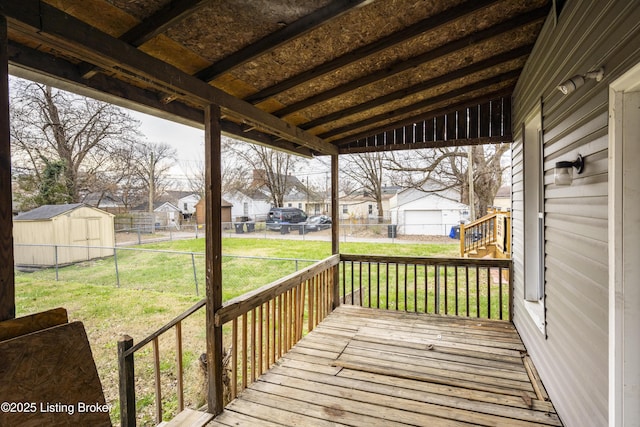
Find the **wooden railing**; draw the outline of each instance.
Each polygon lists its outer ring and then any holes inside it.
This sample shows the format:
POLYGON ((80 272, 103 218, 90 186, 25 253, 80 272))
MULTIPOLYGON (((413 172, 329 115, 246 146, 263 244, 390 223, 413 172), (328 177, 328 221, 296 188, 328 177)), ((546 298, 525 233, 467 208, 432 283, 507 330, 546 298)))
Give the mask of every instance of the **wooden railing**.
MULTIPOLYGON (((215 326, 224 326, 224 348, 229 349, 228 362, 227 402, 232 399, 273 365, 307 333, 315 328, 339 303, 352 304, 381 309, 499 319, 511 319, 512 276, 510 259, 489 259, 418 257, 398 257, 342 254, 333 256, 263 287, 228 301, 215 313, 215 326)), ((182 359, 182 322, 205 306, 204 299, 135 345, 131 337, 123 336, 118 343, 121 420, 122 427, 136 425, 134 354, 152 343, 156 405, 155 416, 157 424, 162 421, 163 413, 160 380, 160 359, 158 341, 163 334, 175 329, 178 412, 184 409, 182 359)))
POLYGON ((496 245, 498 251, 497 255, 504 255, 501 257, 510 257, 510 212, 490 211, 487 215, 469 224, 461 224, 460 229, 460 257, 468 256, 473 253, 477 253, 485 249, 491 245, 496 245))
POLYGON ((132 338, 127 335, 122 336, 118 342, 119 389, 120 403, 120 418, 122 427, 136 426, 135 372, 134 367, 134 354, 149 344, 152 343, 155 389, 155 419, 157 425, 161 422, 163 415, 160 364, 159 338, 173 328, 175 332, 176 375, 177 403, 178 411, 182 411, 184 407, 184 397, 183 388, 184 382, 182 340, 182 322, 205 306, 206 300, 202 299, 184 312, 135 345, 132 338))
POLYGON ((340 257, 336 255, 254 291, 226 302, 216 313, 215 317, 217 326, 231 324, 231 340, 225 347, 231 348, 230 379, 230 398, 234 399, 236 395, 254 381, 331 312, 334 300, 336 268, 340 257))
POLYGON ((341 254, 340 285, 341 303, 391 310, 511 320, 511 300, 512 288, 511 259, 444 258, 434 257, 397 257, 341 254))

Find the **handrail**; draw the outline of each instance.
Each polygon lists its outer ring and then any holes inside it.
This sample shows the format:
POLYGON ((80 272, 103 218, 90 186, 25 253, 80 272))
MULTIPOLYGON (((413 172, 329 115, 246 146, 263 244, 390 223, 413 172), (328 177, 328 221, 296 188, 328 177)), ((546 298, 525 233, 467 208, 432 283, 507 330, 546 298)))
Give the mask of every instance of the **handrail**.
POLYGON ((488 318, 504 320, 511 320, 512 312, 512 260, 504 258, 458 258, 357 255, 341 255, 340 283, 341 303, 389 310, 488 318))
MULTIPOLYGON (((510 212, 491 211, 486 215, 468 224, 460 224, 460 256, 467 256, 471 251, 486 247, 497 242, 498 235, 498 216, 505 216, 510 219, 510 212)), ((506 247, 504 252, 508 255, 510 254, 510 248, 506 247)))
POLYGON ((123 357, 126 357, 136 352, 151 342, 156 339, 176 325, 206 305, 206 300, 207 299, 203 298, 191 307, 151 334, 123 353, 123 357))
POLYGON ((333 255, 312 265, 252 291, 227 301, 220 309, 216 311, 215 318, 216 326, 219 326, 253 309, 278 296, 283 294, 303 282, 339 263, 340 255, 333 255))

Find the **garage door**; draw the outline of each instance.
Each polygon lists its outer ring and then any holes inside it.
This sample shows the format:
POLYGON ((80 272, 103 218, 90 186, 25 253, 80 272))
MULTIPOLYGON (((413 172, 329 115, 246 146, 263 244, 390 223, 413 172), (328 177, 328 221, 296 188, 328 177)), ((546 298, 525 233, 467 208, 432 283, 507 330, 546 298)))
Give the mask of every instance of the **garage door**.
POLYGON ((405 211, 404 220, 405 218, 404 229, 399 230, 399 233, 402 233, 410 235, 443 235, 442 215, 440 210, 423 210, 421 211, 405 211))

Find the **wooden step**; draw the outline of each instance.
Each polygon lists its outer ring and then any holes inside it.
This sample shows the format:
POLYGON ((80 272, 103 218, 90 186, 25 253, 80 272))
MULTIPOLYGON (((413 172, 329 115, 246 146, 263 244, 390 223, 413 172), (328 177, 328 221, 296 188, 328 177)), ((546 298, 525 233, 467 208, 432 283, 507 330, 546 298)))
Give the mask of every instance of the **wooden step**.
POLYGON ((184 427, 204 427, 207 423, 213 419, 213 414, 207 413, 187 408, 180 412, 177 416, 171 420, 160 423, 157 427, 175 427, 179 426, 184 427))

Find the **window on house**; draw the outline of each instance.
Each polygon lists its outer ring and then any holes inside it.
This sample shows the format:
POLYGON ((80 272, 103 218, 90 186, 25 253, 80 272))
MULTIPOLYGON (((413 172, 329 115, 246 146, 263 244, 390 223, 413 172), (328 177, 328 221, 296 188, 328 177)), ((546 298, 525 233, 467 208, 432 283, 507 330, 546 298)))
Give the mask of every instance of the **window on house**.
POLYGON ((302 203, 298 203, 298 208, 301 209, 302 209, 302 203))
POLYGON ((249 204, 248 202, 244 202, 243 205, 243 214, 244 216, 248 216, 249 214, 249 204))
POLYGON ((525 306, 538 327, 544 333, 546 329, 546 325, 544 305, 545 288, 544 265, 544 240, 544 163, 543 158, 544 140, 542 120, 540 109, 525 123, 524 130, 523 152, 524 188, 524 239, 527 243, 524 247, 524 297, 526 301, 525 306))
POLYGON ((348 205, 342 205, 342 212, 343 214, 347 214, 348 212, 348 205))
POLYGON ((288 207, 292 207, 292 203, 288 203, 288 207))
POLYGON ((373 214, 373 205, 369 204, 368 207, 368 214, 371 215, 373 214))
POLYGON ((186 203, 183 204, 183 209, 185 212, 188 211, 188 204, 186 203))

